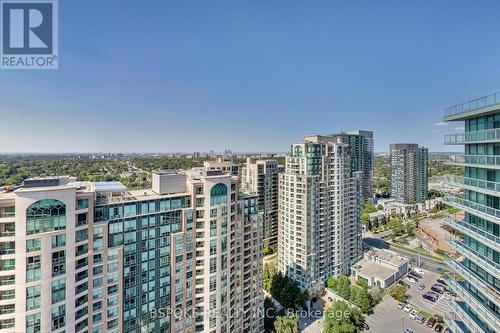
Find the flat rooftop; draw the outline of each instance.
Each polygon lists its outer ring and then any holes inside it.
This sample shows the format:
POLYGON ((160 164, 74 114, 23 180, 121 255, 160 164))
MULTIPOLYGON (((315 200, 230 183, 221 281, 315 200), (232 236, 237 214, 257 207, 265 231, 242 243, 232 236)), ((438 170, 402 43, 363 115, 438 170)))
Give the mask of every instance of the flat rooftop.
POLYGON ((398 272, 397 268, 392 268, 376 262, 365 260, 367 259, 363 259, 356 263, 353 267, 359 274, 369 278, 374 276, 385 280, 398 272))

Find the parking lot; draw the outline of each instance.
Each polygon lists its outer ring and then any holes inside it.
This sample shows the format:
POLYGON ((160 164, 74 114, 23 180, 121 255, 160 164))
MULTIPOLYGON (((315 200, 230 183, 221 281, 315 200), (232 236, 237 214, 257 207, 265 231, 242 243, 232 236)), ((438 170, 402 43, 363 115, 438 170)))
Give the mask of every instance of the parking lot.
POLYGON ((442 296, 434 303, 423 298, 422 295, 431 290, 433 284, 437 283, 437 279, 441 277, 439 274, 425 270, 424 276, 415 284, 409 283, 410 288, 407 292, 408 298, 409 303, 430 313, 431 314, 438 314, 443 315, 447 310, 448 306, 444 301, 442 296), (418 290, 418 286, 421 284, 425 284, 425 289, 421 290, 418 290))
MULTIPOLYGON (((406 329, 410 329, 415 333, 427 333, 434 332, 434 329, 427 327, 425 324, 428 319, 426 315, 426 321, 422 324, 410 318, 408 312, 398 308, 398 302, 391 297, 387 295, 379 305, 375 306, 374 313, 366 317, 366 322, 370 327, 369 332, 380 333, 403 333, 406 329)), ((435 303, 426 300, 421 296, 429 291, 432 286, 440 276, 439 274, 425 270, 424 276, 415 284, 409 282, 410 288, 407 292, 408 298, 408 303, 414 308, 421 309, 433 315, 438 314, 443 315, 447 310, 447 306, 442 297, 435 303), (418 290, 419 284, 425 284, 424 290, 418 290)))

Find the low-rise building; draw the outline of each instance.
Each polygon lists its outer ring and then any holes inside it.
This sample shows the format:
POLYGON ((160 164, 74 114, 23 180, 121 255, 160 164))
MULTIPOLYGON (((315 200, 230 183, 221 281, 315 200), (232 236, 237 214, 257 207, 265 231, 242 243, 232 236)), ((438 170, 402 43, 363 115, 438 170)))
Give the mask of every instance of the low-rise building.
POLYGON ((351 274, 355 279, 365 281, 369 287, 387 288, 393 284, 408 273, 409 265, 409 259, 389 250, 381 249, 371 249, 364 253, 364 258, 351 267, 351 274))

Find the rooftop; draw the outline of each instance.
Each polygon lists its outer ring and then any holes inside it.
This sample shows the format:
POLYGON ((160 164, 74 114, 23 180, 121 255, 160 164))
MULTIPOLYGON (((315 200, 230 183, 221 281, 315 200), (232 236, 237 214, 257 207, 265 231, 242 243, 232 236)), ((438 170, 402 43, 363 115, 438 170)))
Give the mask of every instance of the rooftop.
POLYGON ((395 274, 398 270, 395 268, 387 266, 364 259, 362 259, 352 267, 360 274, 366 277, 370 277, 375 276, 384 280, 395 274))
POLYGON ((445 109, 444 116, 444 121, 464 120, 468 118, 499 112, 500 110, 500 92, 498 92, 493 94, 470 100, 463 103, 452 106, 445 109))

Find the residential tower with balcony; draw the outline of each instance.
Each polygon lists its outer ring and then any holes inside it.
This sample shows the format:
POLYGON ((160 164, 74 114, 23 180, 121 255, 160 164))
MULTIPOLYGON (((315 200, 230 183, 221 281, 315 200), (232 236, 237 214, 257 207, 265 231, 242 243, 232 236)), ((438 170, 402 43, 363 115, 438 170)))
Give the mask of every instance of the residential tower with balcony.
POLYGON ((447 135, 444 140, 447 145, 465 145, 465 155, 451 160, 447 164, 463 167, 464 174, 460 176, 447 176, 448 183, 463 188, 463 195, 445 195, 446 203, 465 212, 464 217, 452 216, 446 220, 446 224, 455 230, 455 235, 446 240, 460 255, 456 257, 446 256, 445 260, 451 271, 446 276, 449 285, 459 296, 444 299, 452 310, 444 316, 447 323, 455 332, 480 332, 491 333, 500 331, 500 94, 494 94, 457 105, 446 109, 444 120, 465 122, 465 132, 447 135))

